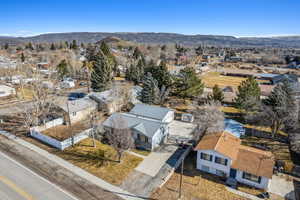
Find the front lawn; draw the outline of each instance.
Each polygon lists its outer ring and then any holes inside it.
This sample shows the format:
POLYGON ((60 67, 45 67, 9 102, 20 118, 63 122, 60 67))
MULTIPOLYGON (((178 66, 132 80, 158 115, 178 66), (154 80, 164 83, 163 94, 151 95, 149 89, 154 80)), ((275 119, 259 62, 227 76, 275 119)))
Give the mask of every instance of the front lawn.
MULTIPOLYGON (((182 189, 183 197, 182 199, 187 200, 198 200, 202 199, 209 200, 245 200, 247 198, 241 197, 226 190, 225 186, 219 177, 210 174, 204 173, 200 171, 195 168, 196 163, 196 159, 195 152, 192 152, 185 160, 184 172, 183 179, 182 189)), ((152 199, 158 199, 171 200, 178 199, 178 195, 180 179, 180 172, 176 171, 163 187, 156 190, 152 195, 152 199)))
POLYGON ((143 156, 147 156, 152 152, 148 151, 139 149, 132 149, 134 150, 130 150, 133 152, 143 156))
POLYGON ((98 177, 103 179, 108 182, 119 186, 128 175, 143 159, 139 157, 132 155, 128 153, 124 153, 120 164, 117 160, 117 155, 115 150, 111 146, 103 144, 96 140, 96 148, 92 147, 93 142, 92 139, 88 138, 75 145, 74 147, 70 147, 60 152, 55 153, 62 158, 83 169, 98 177))

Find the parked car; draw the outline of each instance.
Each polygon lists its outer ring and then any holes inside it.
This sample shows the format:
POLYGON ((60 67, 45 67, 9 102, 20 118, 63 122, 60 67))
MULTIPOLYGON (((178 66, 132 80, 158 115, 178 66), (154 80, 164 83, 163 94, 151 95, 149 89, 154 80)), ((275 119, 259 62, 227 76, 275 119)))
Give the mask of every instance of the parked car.
POLYGON ((262 199, 269 199, 270 197, 269 193, 268 192, 264 192, 256 196, 262 199))
POLYGON ((68 100, 71 101, 78 99, 83 98, 87 95, 86 93, 78 92, 72 92, 74 93, 70 93, 68 97, 68 100))
POLYGON ((87 83, 85 82, 80 82, 79 85, 82 86, 87 86, 87 83))

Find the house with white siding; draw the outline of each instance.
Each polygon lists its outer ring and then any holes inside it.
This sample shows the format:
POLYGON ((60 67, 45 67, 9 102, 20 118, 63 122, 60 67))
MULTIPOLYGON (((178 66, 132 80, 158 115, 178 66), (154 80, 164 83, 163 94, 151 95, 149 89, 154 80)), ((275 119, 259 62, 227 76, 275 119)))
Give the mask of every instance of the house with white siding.
POLYGON ((144 104, 138 104, 128 113, 113 113, 108 119, 103 122, 103 126, 106 131, 111 131, 112 128, 116 128, 114 123, 125 124, 125 128, 129 128, 132 132, 132 137, 134 138, 136 147, 139 148, 152 151, 158 148, 164 141, 167 137, 169 133, 169 125, 174 119, 174 111, 167 108, 156 106, 152 106, 144 104), (122 119, 123 123, 119 123, 122 119))
POLYGON ((0 97, 5 97, 13 95, 16 95, 16 91, 15 88, 7 86, 8 85, 0 85, 0 97))
POLYGON ((70 101, 65 102, 58 105, 58 107, 62 109, 64 115, 64 119, 68 124, 69 120, 71 123, 75 123, 83 120, 87 118, 93 112, 98 110, 98 103, 88 97, 84 97, 86 98, 81 98, 76 100, 70 101))
POLYGON ((225 131, 221 133, 206 135, 201 139, 195 149, 197 152, 197 169, 220 176, 233 178, 238 182, 262 189, 268 189, 269 184, 273 174, 274 161, 274 157, 272 153, 251 147, 246 146, 241 144, 241 140, 237 137, 225 131))

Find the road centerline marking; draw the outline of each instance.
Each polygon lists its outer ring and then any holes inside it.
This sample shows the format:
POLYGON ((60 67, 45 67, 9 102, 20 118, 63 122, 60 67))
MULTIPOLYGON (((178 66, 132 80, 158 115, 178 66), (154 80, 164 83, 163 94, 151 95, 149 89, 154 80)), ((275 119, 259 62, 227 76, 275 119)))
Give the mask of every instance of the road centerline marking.
POLYGON ((0 176, 0 181, 6 185, 14 191, 16 192, 27 200, 34 200, 34 198, 29 194, 19 187, 14 183, 8 179, 2 176, 0 176))

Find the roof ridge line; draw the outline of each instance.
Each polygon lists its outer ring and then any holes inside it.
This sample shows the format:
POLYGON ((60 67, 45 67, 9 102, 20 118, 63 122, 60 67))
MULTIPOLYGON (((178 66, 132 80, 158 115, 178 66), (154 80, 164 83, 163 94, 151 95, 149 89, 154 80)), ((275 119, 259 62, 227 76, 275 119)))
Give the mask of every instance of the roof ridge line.
POLYGON ((225 131, 223 131, 218 140, 215 146, 214 150, 217 150, 217 147, 220 141, 220 140, 223 136, 225 131))

